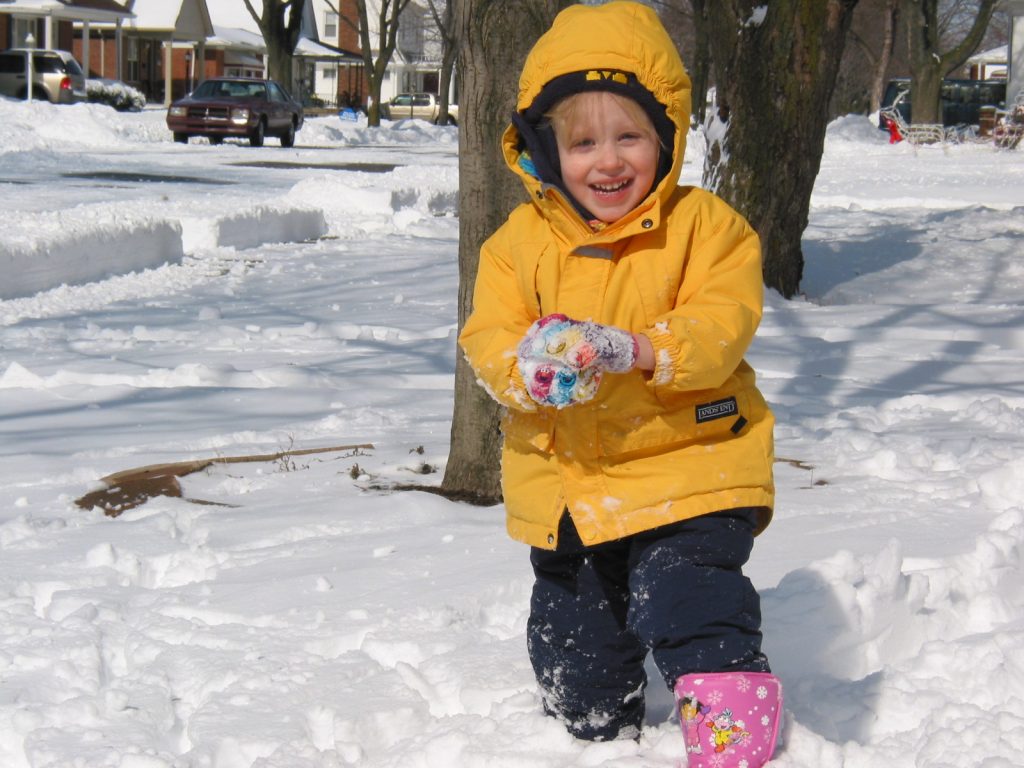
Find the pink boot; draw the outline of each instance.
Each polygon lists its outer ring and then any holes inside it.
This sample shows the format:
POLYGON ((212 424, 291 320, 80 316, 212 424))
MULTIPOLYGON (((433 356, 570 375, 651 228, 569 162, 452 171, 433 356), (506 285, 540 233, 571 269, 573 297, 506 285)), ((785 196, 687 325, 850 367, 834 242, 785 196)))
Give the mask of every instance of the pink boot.
POLYGON ((772 758, 782 711, 782 690, 780 680, 770 673, 750 672, 686 674, 678 679, 674 690, 685 740, 688 768, 760 768, 772 758))

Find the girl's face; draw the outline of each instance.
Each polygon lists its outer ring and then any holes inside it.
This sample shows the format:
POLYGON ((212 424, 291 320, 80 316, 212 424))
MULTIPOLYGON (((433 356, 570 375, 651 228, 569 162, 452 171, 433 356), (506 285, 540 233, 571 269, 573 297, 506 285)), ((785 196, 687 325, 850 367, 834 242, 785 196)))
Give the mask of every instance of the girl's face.
POLYGON ((575 199, 601 221, 608 223, 616 221, 638 205, 649 193, 655 177, 659 154, 659 146, 653 124, 640 107, 628 108, 621 103, 627 99, 605 92, 592 92, 578 95, 564 120, 555 119, 555 131, 563 181, 575 199))

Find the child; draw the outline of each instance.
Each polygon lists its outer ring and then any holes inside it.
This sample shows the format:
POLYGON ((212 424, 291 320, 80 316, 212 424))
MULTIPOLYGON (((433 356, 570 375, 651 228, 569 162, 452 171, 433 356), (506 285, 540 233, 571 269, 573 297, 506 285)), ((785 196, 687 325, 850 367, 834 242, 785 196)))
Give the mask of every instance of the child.
POLYGON ((771 756, 781 706, 780 689, 761 651, 759 596, 741 570, 759 533, 770 521, 773 498, 773 419, 742 357, 762 316, 762 282, 759 241, 745 221, 722 200, 699 188, 677 187, 689 120, 690 83, 675 48, 652 10, 634 2, 612 2, 598 7, 575 5, 562 12, 529 54, 521 77, 517 111, 502 140, 504 157, 531 197, 483 246, 472 311, 459 340, 482 384, 505 407, 502 476, 509 534, 530 545, 535 579, 527 643, 547 711, 581 739, 637 738, 644 714, 645 658, 648 650, 685 712, 701 714, 683 723, 691 768, 714 756, 715 765, 763 765, 771 756))

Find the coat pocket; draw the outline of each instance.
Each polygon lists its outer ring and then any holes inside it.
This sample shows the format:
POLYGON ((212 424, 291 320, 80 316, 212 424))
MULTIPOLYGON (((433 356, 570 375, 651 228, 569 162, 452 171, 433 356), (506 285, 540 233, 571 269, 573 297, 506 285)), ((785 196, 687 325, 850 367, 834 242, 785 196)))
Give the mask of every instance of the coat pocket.
POLYGON ((612 412, 601 415, 598 425, 600 455, 607 457, 637 451, 647 451, 680 447, 688 444, 717 443, 743 434, 749 423, 762 415, 763 407, 759 409, 747 390, 717 390, 691 393, 677 399, 658 413, 617 414, 612 412))

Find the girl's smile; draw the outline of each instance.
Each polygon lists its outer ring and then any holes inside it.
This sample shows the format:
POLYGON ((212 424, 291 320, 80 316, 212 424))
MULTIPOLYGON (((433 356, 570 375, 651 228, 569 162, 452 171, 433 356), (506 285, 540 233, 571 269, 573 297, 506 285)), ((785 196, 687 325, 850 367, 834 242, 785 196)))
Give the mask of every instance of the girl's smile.
POLYGON ((654 127, 640 109, 628 109, 622 105, 623 98, 606 92, 581 94, 564 126, 556 126, 556 137, 563 180, 569 193, 583 206, 601 221, 610 223, 620 218, 638 205, 649 193, 656 174, 659 150, 654 127))

